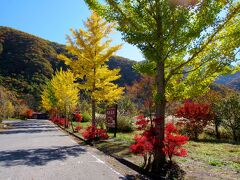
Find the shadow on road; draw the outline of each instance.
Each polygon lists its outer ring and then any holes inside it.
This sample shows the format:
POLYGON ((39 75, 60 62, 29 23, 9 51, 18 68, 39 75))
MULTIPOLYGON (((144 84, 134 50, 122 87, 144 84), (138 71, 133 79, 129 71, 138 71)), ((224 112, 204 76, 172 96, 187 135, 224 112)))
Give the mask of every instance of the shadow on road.
POLYGON ((0 132, 0 136, 2 134, 11 134, 28 133, 37 133, 46 132, 57 131, 57 129, 53 126, 48 123, 46 123, 46 120, 39 120, 35 121, 27 120, 28 121, 13 122, 7 121, 7 124, 11 125, 12 128, 8 130, 0 132))
POLYGON ((45 129, 47 130, 41 129, 28 129, 24 130, 12 130, 4 131, 0 132, 0 136, 2 134, 13 134, 26 133, 30 133, 28 134, 35 133, 50 132, 57 131, 56 129, 45 129))
POLYGON ((69 157, 76 157, 85 152, 85 150, 77 145, 73 145, 75 146, 64 146, 51 148, 43 149, 45 148, 31 149, 18 150, 8 151, 0 151, 0 166, 5 166, 5 167, 22 165, 33 166, 42 166, 46 164, 51 161, 58 160, 62 161, 69 157))

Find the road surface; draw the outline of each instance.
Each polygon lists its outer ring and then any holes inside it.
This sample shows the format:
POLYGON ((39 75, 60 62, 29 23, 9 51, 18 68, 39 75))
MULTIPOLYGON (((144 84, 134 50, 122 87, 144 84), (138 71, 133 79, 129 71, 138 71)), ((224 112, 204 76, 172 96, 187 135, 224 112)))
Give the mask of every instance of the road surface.
MULTIPOLYGON (((86 180, 111 180, 128 179, 118 170, 119 166, 114 168, 111 164, 105 161, 106 157, 97 151, 92 151, 88 148, 80 145, 72 138, 58 128, 52 123, 47 120, 30 120, 26 121, 7 121, 16 128, 5 130, 0 132, 0 180, 69 180, 73 179, 86 180)), ((124 166, 119 169, 125 168, 124 166)))

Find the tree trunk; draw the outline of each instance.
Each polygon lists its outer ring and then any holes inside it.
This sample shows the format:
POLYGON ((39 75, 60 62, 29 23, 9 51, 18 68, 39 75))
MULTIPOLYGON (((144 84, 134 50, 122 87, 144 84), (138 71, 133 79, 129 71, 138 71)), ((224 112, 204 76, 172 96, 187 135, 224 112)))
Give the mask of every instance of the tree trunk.
POLYGON ((92 126, 96 126, 96 119, 95 115, 96 111, 96 103, 95 99, 92 99, 92 126))
POLYGON ((232 133, 233 131, 233 138, 236 143, 238 140, 236 131, 233 129, 232 133))
POLYGON ((194 140, 198 141, 198 132, 196 131, 194 131, 194 140))
POLYGON ((220 139, 220 136, 219 127, 221 123, 221 117, 220 119, 219 115, 216 115, 214 120, 215 122, 214 121, 215 127, 216 139, 220 139))
POLYGON ((71 125, 73 133, 75 132, 75 130, 73 124, 73 120, 71 120, 71 125))
POLYGON ((165 86, 164 67, 164 63, 160 61, 157 64, 157 71, 156 80, 157 88, 156 107, 156 116, 155 123, 157 130, 157 134, 159 139, 159 143, 155 148, 154 153, 154 157, 152 169, 153 172, 158 172, 165 163, 166 162, 166 158, 164 153, 162 150, 163 146, 164 146, 163 142, 164 136, 165 116, 166 99, 165 94, 165 86))
POLYGON ((65 116, 64 127, 67 128, 67 109, 65 105, 65 113, 64 111, 65 115, 63 116, 65 116))
POLYGON ((220 139, 220 137, 219 128, 217 127, 219 127, 215 122, 215 126, 216 138, 219 139, 220 139))
MULTIPOLYGON (((91 98, 92 98, 92 126, 96 126, 96 115, 95 117, 96 109, 96 101, 93 96, 93 94, 91 98)), ((96 69, 94 66, 93 70, 94 76, 92 90, 92 94, 95 90, 96 86, 96 81, 95 83, 96 77, 96 69)))

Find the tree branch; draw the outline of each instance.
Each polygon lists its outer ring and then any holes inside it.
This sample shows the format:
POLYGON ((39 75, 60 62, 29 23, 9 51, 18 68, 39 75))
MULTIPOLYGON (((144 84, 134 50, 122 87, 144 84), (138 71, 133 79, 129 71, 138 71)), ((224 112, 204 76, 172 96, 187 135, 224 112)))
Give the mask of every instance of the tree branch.
POLYGON ((206 41, 199 50, 192 55, 189 59, 173 69, 172 69, 166 79, 166 84, 170 79, 176 72, 178 70, 183 67, 190 62, 199 54, 206 48, 213 39, 224 27, 239 11, 240 9, 240 5, 239 5, 232 11, 233 12, 229 14, 225 21, 226 22, 224 22, 220 25, 219 26, 216 30, 206 41))

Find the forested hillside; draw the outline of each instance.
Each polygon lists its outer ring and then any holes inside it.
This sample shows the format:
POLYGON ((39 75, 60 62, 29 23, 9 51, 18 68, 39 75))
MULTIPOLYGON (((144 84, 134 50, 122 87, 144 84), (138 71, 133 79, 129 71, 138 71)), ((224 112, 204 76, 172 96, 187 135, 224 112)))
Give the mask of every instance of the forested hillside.
MULTIPOLYGON (((21 94, 27 95, 33 97, 29 99, 38 101, 41 90, 41 85, 48 79, 49 79, 56 69, 64 65, 64 63, 56 60, 56 56, 59 51, 64 51, 64 46, 56 44, 23 32, 13 29, 5 27, 0 27, 0 76, 1 84, 5 87, 11 90, 14 90, 21 94)), ((35 102, 32 103, 35 104, 35 102)))
MULTIPOLYGON (((57 55, 61 53, 67 54, 64 45, 49 41, 11 28, 0 26, 0 84, 8 89, 13 90, 23 95, 33 106, 37 106, 40 96, 42 86, 52 75, 55 71, 61 67, 66 70, 67 66, 61 61, 57 60, 57 55)), ((133 66, 136 62, 123 57, 115 56, 110 58, 109 65, 110 69, 117 68, 121 68, 120 74, 122 76, 116 83, 122 86, 131 84, 139 78, 139 74, 133 70, 133 66)), ((235 89, 240 89, 240 71, 234 74, 220 77, 215 81, 218 84, 222 84, 235 89)))
MULTIPOLYGON (((0 84, 9 89, 16 91, 31 100, 34 105, 37 105, 39 100, 41 89, 41 85, 45 83, 52 75, 55 71, 61 67, 65 70, 67 68, 62 61, 57 60, 57 55, 61 53, 67 54, 67 53, 63 45, 46 40, 11 28, 5 27, 0 27, 0 84)), ((108 65, 111 69, 115 68, 119 68, 122 70, 120 72, 122 76, 117 82, 120 86, 129 85, 139 77, 138 73, 135 72, 132 67, 135 62, 122 57, 111 57, 108 65)))

